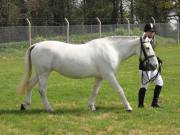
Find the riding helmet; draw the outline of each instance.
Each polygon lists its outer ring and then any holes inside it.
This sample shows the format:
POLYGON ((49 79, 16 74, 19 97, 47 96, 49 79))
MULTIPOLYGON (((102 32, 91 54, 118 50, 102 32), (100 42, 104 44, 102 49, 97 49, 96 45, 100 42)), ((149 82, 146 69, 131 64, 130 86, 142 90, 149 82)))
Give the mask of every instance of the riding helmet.
POLYGON ((149 24, 146 24, 144 28, 144 32, 156 32, 155 25, 151 23, 147 23, 149 24))

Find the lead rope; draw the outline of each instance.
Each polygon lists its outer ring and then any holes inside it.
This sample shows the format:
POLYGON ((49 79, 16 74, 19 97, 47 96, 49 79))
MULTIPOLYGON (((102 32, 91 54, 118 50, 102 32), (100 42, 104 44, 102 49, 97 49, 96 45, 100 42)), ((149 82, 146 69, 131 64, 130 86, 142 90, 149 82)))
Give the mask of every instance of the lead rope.
POLYGON ((146 75, 148 79, 144 84, 143 80, 144 82, 143 77, 143 72, 142 70, 141 77, 141 82, 143 85, 147 85, 146 84, 155 80, 161 72, 162 63, 161 65, 159 62, 159 66, 158 71, 156 75, 150 78, 148 74, 148 71, 145 71, 146 75))

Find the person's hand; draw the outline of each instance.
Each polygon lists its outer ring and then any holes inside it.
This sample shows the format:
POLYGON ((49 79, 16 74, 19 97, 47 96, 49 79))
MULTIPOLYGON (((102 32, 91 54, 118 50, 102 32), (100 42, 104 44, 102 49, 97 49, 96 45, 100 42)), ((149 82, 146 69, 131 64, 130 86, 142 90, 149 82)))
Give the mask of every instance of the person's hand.
POLYGON ((159 64, 163 64, 162 60, 158 57, 157 58, 157 59, 159 63, 159 64))

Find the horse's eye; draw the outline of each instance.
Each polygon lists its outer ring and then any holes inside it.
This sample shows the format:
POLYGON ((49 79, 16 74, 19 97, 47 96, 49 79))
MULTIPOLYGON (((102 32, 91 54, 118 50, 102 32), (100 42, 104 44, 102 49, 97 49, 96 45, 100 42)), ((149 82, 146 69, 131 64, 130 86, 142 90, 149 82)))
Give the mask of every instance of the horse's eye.
POLYGON ((145 48, 148 50, 151 48, 147 47, 145 48))

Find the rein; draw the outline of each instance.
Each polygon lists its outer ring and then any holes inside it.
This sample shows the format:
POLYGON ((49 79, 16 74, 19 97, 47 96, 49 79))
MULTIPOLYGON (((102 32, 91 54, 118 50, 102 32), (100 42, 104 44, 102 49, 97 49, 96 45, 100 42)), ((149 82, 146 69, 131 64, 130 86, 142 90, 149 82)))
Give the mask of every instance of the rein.
POLYGON ((141 78, 141 83, 144 85, 148 84, 150 82, 154 81, 161 72, 161 68, 162 64, 160 64, 158 68, 158 71, 156 75, 150 78, 148 74, 148 71, 143 71, 145 72, 147 77, 148 77, 148 80, 145 82, 143 82, 143 73, 142 71, 141 78))
MULTIPOLYGON (((142 63, 145 63, 147 60, 149 65, 149 59, 153 57, 157 57, 154 55, 147 56, 147 54, 143 45, 144 42, 142 41, 142 37, 140 37, 141 48, 140 51, 140 58, 139 58, 142 63), (143 52, 145 58, 143 61, 141 58, 143 52)), ((159 74, 160 72, 161 74, 161 68, 162 64, 159 63, 158 71, 156 75, 150 78, 148 74, 148 71, 143 71, 145 72, 148 79, 146 82, 143 82, 143 77, 144 79, 143 75, 144 76, 142 71, 141 79, 141 83, 144 85, 146 85, 146 84, 155 80, 159 74)))

